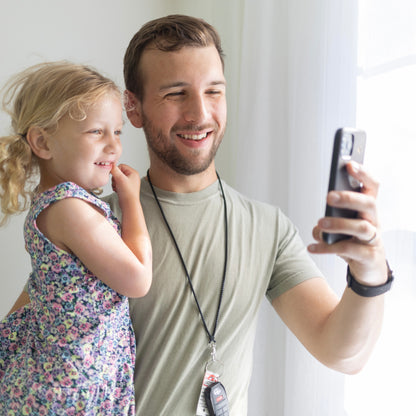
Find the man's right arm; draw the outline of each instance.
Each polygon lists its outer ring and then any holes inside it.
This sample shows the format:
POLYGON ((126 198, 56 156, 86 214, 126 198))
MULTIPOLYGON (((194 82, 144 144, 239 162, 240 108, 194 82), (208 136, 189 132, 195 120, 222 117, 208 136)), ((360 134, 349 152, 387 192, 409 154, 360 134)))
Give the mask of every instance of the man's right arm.
POLYGON ((16 301, 9 312, 8 315, 16 311, 27 304, 31 302, 30 301, 29 295, 27 291, 23 290, 19 297, 18 297, 16 301))

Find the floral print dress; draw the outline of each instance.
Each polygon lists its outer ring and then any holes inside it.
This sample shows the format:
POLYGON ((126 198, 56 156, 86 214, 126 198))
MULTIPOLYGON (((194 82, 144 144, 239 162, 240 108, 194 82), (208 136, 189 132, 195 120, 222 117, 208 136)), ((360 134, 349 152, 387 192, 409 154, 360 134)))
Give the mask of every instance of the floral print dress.
POLYGON ((80 198, 98 207, 113 226, 119 232, 120 226, 107 204, 73 183, 66 182, 36 196, 33 200, 24 227, 26 248, 31 257, 33 271, 30 276, 28 287, 31 303, 15 312, 0 322, 0 415, 11 415, 134 415, 134 400, 133 377, 135 354, 135 345, 128 307, 128 299, 111 289, 89 271, 78 258, 52 244, 37 228, 36 219, 40 212, 56 201, 71 197, 80 198))

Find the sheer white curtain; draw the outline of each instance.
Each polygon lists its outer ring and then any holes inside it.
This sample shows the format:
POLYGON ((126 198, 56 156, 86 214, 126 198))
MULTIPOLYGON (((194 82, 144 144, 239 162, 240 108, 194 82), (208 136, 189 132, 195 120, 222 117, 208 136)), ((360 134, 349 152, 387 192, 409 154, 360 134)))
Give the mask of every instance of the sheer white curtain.
MULTIPOLYGON (((234 93, 239 97, 237 102, 232 101, 230 123, 226 141, 233 143, 225 149, 228 153, 220 166, 234 182, 237 188, 254 197, 280 205, 299 228, 301 234, 306 242, 311 242, 311 230, 317 219, 323 214, 333 133, 338 126, 355 125, 357 4, 353 1, 263 1, 242 1, 239 45, 232 45, 239 53, 232 52, 232 60, 226 62, 238 76, 238 85, 233 78, 227 95, 234 93)), ((277 415, 292 416, 329 415, 333 416, 344 415, 344 377, 318 364, 282 325, 266 303, 260 315, 255 353, 255 364, 252 387, 253 396, 250 402, 250 415, 277 415)), ((327 256, 315 258, 334 288, 339 294, 345 286, 345 266, 339 259, 327 256)), ((223 35, 237 28, 221 27, 223 35)))
POLYGON ((380 340, 368 364, 362 373, 346 380, 346 408, 351 416, 362 416, 372 414, 379 416, 416 414, 416 404, 414 398, 414 379, 416 371, 416 333, 414 329, 416 325, 416 199, 414 195, 416 140, 415 114, 416 103, 416 4, 413 0, 368 0, 359 2, 359 61, 357 109, 357 121, 367 129, 369 138, 366 160, 368 165, 381 181, 380 196, 380 214, 384 230, 383 235, 390 264, 397 277, 392 291, 386 298, 385 322, 380 340))

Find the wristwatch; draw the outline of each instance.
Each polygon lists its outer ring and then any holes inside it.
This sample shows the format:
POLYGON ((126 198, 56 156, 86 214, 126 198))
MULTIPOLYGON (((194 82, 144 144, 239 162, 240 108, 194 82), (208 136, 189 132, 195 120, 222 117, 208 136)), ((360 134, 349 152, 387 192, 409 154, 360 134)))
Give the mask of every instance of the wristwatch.
POLYGON ((383 284, 376 286, 370 286, 364 285, 358 282, 351 273, 349 266, 348 265, 347 272, 347 287, 351 288, 355 293, 361 296, 366 297, 372 297, 377 296, 383 294, 391 289, 391 286, 394 279, 393 273, 389 266, 388 261, 387 263, 388 277, 387 281, 383 284))

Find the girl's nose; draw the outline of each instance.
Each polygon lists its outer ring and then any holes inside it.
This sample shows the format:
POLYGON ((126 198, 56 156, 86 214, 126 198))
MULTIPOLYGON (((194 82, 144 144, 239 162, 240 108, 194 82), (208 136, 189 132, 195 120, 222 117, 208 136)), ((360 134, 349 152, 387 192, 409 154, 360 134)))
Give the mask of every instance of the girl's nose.
POLYGON ((108 133, 106 139, 106 144, 105 149, 110 153, 115 153, 120 152, 121 148, 120 138, 118 134, 114 132, 110 133, 108 133))

